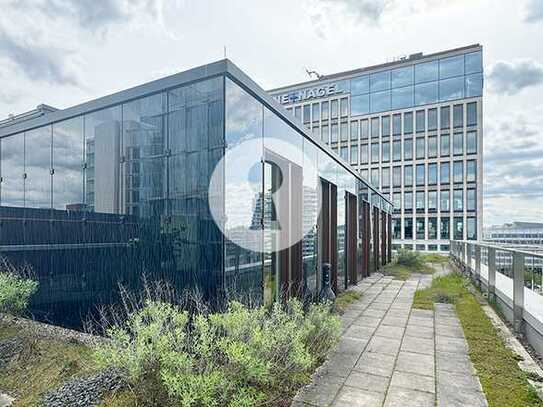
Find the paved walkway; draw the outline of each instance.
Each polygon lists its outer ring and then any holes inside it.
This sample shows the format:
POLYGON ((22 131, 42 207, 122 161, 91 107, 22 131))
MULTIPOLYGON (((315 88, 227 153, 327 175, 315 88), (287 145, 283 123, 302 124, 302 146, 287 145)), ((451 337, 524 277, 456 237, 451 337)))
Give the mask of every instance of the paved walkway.
POLYGON ((341 341, 315 376, 313 383, 302 390, 295 399, 292 406, 337 406, 346 407, 369 406, 410 406, 471 407, 488 406, 468 355, 468 349, 461 326, 452 306, 447 304, 436 304, 434 311, 411 309, 415 290, 431 284, 431 275, 414 275, 405 282, 375 274, 354 288, 363 293, 362 299, 352 304, 342 317, 344 325, 341 341))

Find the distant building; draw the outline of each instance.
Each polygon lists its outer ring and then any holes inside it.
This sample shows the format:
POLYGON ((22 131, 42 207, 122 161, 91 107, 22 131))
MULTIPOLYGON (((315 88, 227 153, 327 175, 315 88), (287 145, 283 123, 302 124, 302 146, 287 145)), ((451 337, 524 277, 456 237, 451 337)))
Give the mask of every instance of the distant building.
POLYGON ((467 240, 480 240, 482 233, 483 215, 482 211, 483 93, 483 50, 480 44, 425 55, 419 52, 392 62, 322 76, 314 80, 273 89, 269 92, 310 130, 313 137, 330 146, 333 151, 346 161, 394 204, 392 226, 394 247, 445 252, 449 250, 449 239, 467 240))
POLYGON ((488 227, 484 229, 483 238, 484 240, 502 244, 513 245, 542 246, 543 248, 543 223, 529 222, 514 222, 501 225, 496 225, 488 227))

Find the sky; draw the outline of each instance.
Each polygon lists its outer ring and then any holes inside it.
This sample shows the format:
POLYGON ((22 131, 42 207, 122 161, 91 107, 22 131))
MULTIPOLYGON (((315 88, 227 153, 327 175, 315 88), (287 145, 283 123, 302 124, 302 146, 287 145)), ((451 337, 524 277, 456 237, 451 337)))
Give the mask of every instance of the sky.
POLYGON ((0 118, 32 109, 42 103, 64 108, 180 71, 221 59, 226 55, 265 89, 307 80, 306 67, 327 74, 390 61, 395 58, 417 52, 430 53, 476 43, 483 44, 485 76, 484 107, 484 225, 516 221, 543 221, 543 98, 543 0, 298 0, 251 1, 165 0, 0 0, 0 118))

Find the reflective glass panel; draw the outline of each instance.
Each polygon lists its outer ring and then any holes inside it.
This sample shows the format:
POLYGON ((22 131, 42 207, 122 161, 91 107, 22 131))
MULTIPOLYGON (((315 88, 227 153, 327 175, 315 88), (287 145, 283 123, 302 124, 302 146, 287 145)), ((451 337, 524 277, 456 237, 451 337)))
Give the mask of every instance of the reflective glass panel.
POLYGON ((437 164, 435 163, 430 163, 432 164, 428 164, 428 183, 429 185, 433 185, 437 184, 437 164))
POLYGON ((470 211, 475 211, 476 209, 476 190, 474 189, 468 189, 467 192, 467 210, 470 211))
POLYGON ((353 96, 351 99, 351 116, 354 116, 368 114, 370 110, 369 94, 364 95, 353 96))
POLYGON ((393 135, 400 135, 401 133, 401 114, 394 114, 393 117, 393 135))
POLYGON ((120 189, 120 153, 121 145, 120 141, 121 135, 121 106, 116 106, 85 115, 85 163, 86 167, 85 178, 86 208, 91 212, 120 213, 121 202, 120 189))
POLYGON ((420 83, 425 82, 434 81, 438 79, 438 60, 428 62, 415 65, 415 83, 420 83))
POLYGON ((453 192, 453 210, 456 211, 462 211, 463 209, 463 190, 461 189, 455 189, 453 192))
POLYGON ((360 121, 360 138, 364 140, 364 139, 368 139, 369 135, 369 123, 368 119, 365 119, 360 121))
POLYGON ((413 209, 413 193, 411 192, 405 192, 404 195, 404 207, 405 211, 412 211, 413 209))
POLYGON ((384 71, 382 72, 378 72, 370 75, 370 88, 371 92, 381 91, 383 90, 390 89, 390 71, 384 71))
POLYGON ((448 190, 441 190, 440 193, 440 210, 443 212, 449 212, 450 210, 450 190, 446 189, 448 190))
POLYGON ((446 129, 450 128, 450 108, 449 106, 445 106, 440 108, 440 124, 441 129, 446 129))
POLYGON ((463 153, 463 133, 454 133, 453 138, 453 154, 456 155, 462 155, 463 153))
POLYGON ((473 74, 465 76, 465 85, 466 97, 477 97, 482 96, 483 86, 483 74, 479 73, 477 74, 473 74))
POLYGON ((416 185, 419 186, 423 186, 425 183, 425 165, 423 164, 420 164, 416 165, 416 185))
POLYGON ((469 103, 466 105, 467 117, 467 126, 473 126, 477 125, 477 102, 471 102, 473 103, 469 103))
POLYGON ((433 158, 437 157, 437 149, 438 151, 437 144, 437 136, 433 136, 428 138, 428 157, 433 158))
POLYGON ((362 75, 364 76, 357 77, 350 80, 350 83, 351 95, 358 95, 362 94, 369 93, 369 76, 367 75, 362 75))
POLYGON ((433 108, 428 110, 428 130, 430 131, 437 130, 438 123, 437 114, 437 108, 433 108))
POLYGON ((390 143, 388 142, 383 142, 382 145, 382 161, 385 162, 389 162, 390 160, 390 143))
POLYGON ((474 160, 468 160, 466 163, 466 181, 469 182, 475 182, 476 180, 476 161, 474 160))
POLYGON ((404 160, 411 160, 413 157, 413 143, 412 139, 405 139, 404 142, 404 160))
MULTIPOLYGON (((24 133, 21 133, 0 139, 0 172, 2 179, 0 186, 0 203, 2 207, 24 207, 24 171, 24 133)), ((2 235, 0 235, 3 244, 24 244, 24 228, 22 220, 8 223, 8 220, 2 220, 2 235), (6 237, 6 230, 10 233, 6 237)), ((15 210, 17 213, 22 214, 24 210, 15 210)))
POLYGON ((476 52, 470 53, 469 54, 465 54, 465 74, 477 73, 482 72, 482 54, 481 50, 476 52))
POLYGON ((453 127, 463 127, 464 120, 463 119, 463 105, 461 104, 459 105, 454 105, 453 108, 453 127))
POLYGON ((42 209, 51 208, 51 179, 52 129, 50 125, 44 127, 29 131, 25 133, 25 153, 24 157, 25 167, 25 208, 38 208, 42 209))
POLYGON ((350 139, 353 141, 358 141, 359 137, 359 122, 357 121, 351 121, 350 126, 350 139))
POLYGON ((413 113, 411 112, 408 112, 404 113, 404 121, 403 126, 404 130, 404 134, 411 134, 413 131, 413 113))
POLYGON ((463 181, 463 162, 461 161, 455 161, 453 164, 453 182, 456 183, 462 183, 463 181))
POLYGON ((83 117, 77 117, 53 125, 53 166, 54 170, 53 181, 53 208, 61 210, 84 209, 83 182, 84 145, 83 128, 83 117))
POLYGON ((372 113, 390 110, 391 106, 390 91, 381 91, 383 92, 370 93, 370 105, 372 113))
POLYGON ((442 134, 440 137, 441 142, 440 151, 440 155, 443 156, 449 156, 450 154, 450 136, 447 134, 442 134))
POLYGON ((390 116, 383 116, 381 119, 382 128, 382 132, 381 133, 383 137, 390 136, 390 116))
POLYGON ((440 80, 439 85, 439 101, 445 101, 463 98, 464 96, 464 79, 465 78, 461 77, 440 80))
POLYGON ((438 82, 430 82, 428 83, 424 83, 415 85, 415 105, 418 106, 426 104, 436 103, 438 100, 438 82))
POLYGON ((448 162, 444 162, 440 163, 440 183, 443 184, 448 184, 450 181, 450 163, 448 162))
POLYGON ((408 87, 396 88, 392 89, 391 94, 391 109, 400 109, 409 107, 413 105, 413 86, 406 86, 408 87))
POLYGON ((462 75, 464 74, 464 55, 460 55, 452 57, 440 59, 439 64, 439 75, 440 79, 444 79, 462 75))
POLYGON ((401 87, 413 84, 414 76, 414 71, 413 66, 408 66, 392 70, 391 71, 391 82, 393 88, 397 87, 401 87))
POLYGON ((469 154, 473 154, 477 153, 477 132, 475 131, 468 131, 466 137, 466 153, 469 154))

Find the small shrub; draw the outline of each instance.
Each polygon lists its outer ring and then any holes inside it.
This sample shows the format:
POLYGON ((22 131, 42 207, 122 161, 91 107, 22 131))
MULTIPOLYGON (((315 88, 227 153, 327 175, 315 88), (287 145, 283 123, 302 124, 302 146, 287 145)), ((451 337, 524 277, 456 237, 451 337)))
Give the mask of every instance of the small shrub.
POLYGON ((399 249, 396 256, 395 262, 400 265, 417 268, 421 267, 423 263, 423 259, 421 255, 417 252, 412 250, 404 249, 399 249))
POLYGON ((149 405, 151 400, 160 400, 161 405, 202 406, 253 406, 261 403, 288 399, 303 384, 308 380, 314 368, 324 359, 326 352, 339 339, 340 325, 339 319, 331 313, 327 305, 310 305, 305 312, 299 300, 291 300, 285 306, 277 303, 269 309, 262 307, 250 308, 238 302, 231 302, 226 312, 220 313, 190 315, 175 305, 151 301, 147 301, 141 310, 133 312, 125 323, 109 329, 107 334, 111 341, 98 350, 96 356, 101 365, 120 368, 143 403, 149 405))
POLYGON ((27 276, 27 269, 17 269, 4 259, 1 259, 0 268, 0 313, 20 314, 27 308, 30 297, 38 290, 38 283, 27 276))

